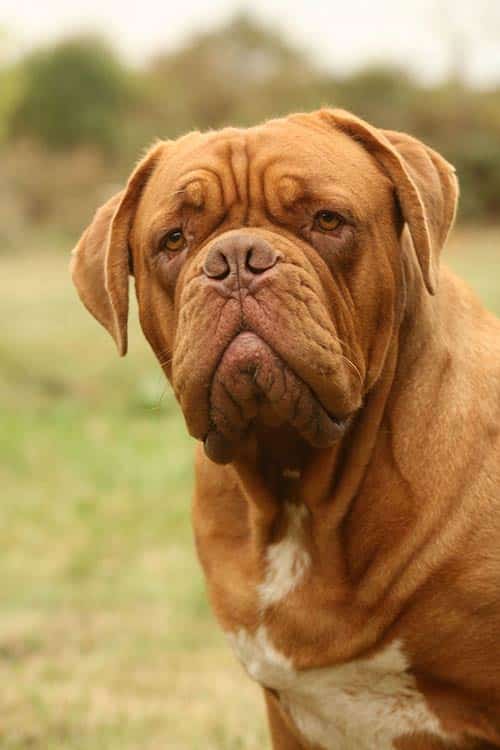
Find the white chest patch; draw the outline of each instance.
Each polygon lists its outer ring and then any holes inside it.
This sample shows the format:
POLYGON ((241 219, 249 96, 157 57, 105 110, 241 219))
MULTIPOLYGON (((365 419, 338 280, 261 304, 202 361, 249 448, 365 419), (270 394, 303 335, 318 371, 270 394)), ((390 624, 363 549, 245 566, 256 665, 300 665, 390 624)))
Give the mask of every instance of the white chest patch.
POLYGON ((308 513, 306 506, 288 503, 285 509, 287 526, 284 537, 281 541, 269 546, 266 553, 266 573, 263 582, 259 585, 258 590, 261 606, 264 608, 279 601, 295 588, 302 579, 310 565, 310 557, 304 543, 305 538, 303 525, 308 513))
POLYGON ((417 689, 414 677, 408 671, 409 665, 399 642, 394 642, 375 656, 328 668, 296 671, 290 660, 276 650, 270 641, 265 627, 261 626, 252 635, 243 630, 227 635, 237 656, 251 677, 262 684, 277 691, 281 702, 306 741, 328 750, 393 750, 393 741, 401 735, 414 732, 426 732, 447 739, 437 719, 429 710, 422 695, 417 689))

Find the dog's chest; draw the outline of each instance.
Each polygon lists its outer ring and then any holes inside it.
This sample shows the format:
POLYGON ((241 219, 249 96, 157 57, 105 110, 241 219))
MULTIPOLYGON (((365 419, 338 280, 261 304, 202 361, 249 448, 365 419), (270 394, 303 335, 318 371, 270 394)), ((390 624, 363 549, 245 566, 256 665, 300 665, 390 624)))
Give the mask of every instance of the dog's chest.
POLYGON ((232 648, 249 675, 263 686, 273 689, 301 735, 310 743, 326 750, 392 750, 394 739, 413 732, 425 732, 444 737, 437 719, 429 710, 410 673, 401 643, 394 642, 374 656, 331 667, 299 671, 294 669, 293 661, 277 650, 271 641, 265 626, 261 625, 252 635, 243 630, 228 635, 232 648))
MULTIPOLYGON (((282 705, 303 737, 311 744, 327 750, 370 750, 375 747, 381 750, 393 749, 393 741, 402 735, 413 732, 427 732, 443 737, 438 721, 429 710, 408 667, 402 644, 394 642, 373 656, 334 666, 307 670, 295 670, 293 661, 275 647, 262 617, 260 625, 252 632, 241 628, 227 634, 233 650, 252 679, 276 692, 282 705)), ((275 606, 300 585, 307 585, 308 570, 311 563, 304 541, 303 527, 306 517, 304 509, 294 507, 289 509, 288 529, 282 540, 267 550, 265 576, 258 589, 262 616, 269 605, 275 606)))

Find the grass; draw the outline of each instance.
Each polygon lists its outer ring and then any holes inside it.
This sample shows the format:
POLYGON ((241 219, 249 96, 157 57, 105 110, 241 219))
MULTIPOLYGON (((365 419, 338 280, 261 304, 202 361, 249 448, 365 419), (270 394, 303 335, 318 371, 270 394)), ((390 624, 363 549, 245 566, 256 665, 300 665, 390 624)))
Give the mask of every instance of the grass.
MULTIPOLYGON (((268 746, 260 695, 231 657, 209 611, 191 537, 189 514, 192 446, 181 417, 133 318, 130 357, 120 362, 106 333, 92 320, 77 301, 67 275, 67 257, 43 248, 0 259, 0 312, 4 327, 0 345, 0 491, 0 604, 0 748, 54 750, 265 750, 268 746)), ((490 307, 500 313, 500 229, 458 231, 449 247, 448 259, 474 285, 490 307)))

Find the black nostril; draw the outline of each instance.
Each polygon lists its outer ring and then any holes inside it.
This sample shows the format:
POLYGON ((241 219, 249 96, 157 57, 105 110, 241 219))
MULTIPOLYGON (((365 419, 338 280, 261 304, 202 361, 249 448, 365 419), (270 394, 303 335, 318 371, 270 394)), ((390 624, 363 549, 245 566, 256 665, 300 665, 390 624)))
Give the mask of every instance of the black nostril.
POLYGON ((245 268, 254 274, 260 274, 268 270, 274 266, 279 258, 279 254, 266 242, 258 242, 250 246, 247 251, 245 261, 245 268))
POLYGON ((245 268, 251 272, 260 272, 253 268, 252 267, 252 254, 254 249, 253 246, 250 246, 247 251, 245 257, 245 268))
POLYGON ((274 250, 271 244, 262 238, 243 234, 230 233, 226 236, 218 239, 209 249, 202 266, 204 275, 214 281, 222 281, 223 285, 244 284, 249 283, 252 276, 260 275, 273 268, 281 257, 281 253, 274 250))
POLYGON ((213 248, 209 253, 204 262, 203 267, 203 271, 207 277, 218 280, 223 280, 230 274, 230 266, 226 257, 221 251, 216 250, 213 248))

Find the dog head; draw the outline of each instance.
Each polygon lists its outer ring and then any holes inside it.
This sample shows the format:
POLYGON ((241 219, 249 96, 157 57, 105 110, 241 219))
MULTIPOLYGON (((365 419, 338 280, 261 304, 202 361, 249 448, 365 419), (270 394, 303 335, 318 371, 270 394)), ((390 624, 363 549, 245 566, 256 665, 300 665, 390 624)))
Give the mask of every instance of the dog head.
POLYGON ((307 115, 294 115, 249 129, 190 134, 174 142, 159 142, 137 166, 124 190, 101 207, 74 250, 72 276, 85 305, 113 336, 122 355, 127 351, 128 275, 134 275, 141 325, 178 398, 191 434, 204 442, 207 453, 214 461, 229 462, 255 424, 287 424, 312 446, 325 447, 335 442, 382 372, 388 348, 402 316, 405 265, 412 264, 426 295, 437 292, 439 255, 454 218, 458 191, 453 169, 441 156, 408 135, 376 129, 342 110, 323 110, 307 115))

